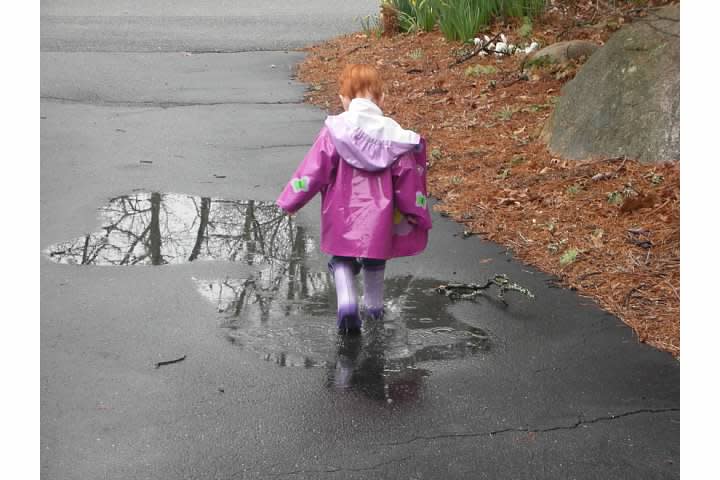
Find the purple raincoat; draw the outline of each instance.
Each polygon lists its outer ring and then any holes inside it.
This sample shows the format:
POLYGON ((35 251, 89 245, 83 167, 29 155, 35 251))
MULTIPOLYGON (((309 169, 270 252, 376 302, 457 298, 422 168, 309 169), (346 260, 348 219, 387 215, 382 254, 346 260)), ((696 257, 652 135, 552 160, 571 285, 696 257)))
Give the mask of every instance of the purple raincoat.
POLYGON ((431 224, 426 187, 426 144, 415 132, 403 129, 393 120, 384 116, 382 112, 372 101, 362 98, 352 99, 347 112, 328 117, 314 144, 277 200, 277 204, 288 213, 293 213, 301 208, 319 192, 322 196, 321 219, 322 223, 321 250, 329 255, 382 259, 419 254, 425 249, 431 224))

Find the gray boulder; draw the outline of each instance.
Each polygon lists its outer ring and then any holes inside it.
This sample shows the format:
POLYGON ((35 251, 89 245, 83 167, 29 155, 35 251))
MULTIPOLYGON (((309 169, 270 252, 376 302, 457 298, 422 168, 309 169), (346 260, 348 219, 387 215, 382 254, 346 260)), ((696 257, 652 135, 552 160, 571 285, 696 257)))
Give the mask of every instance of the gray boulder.
POLYGON ((544 57, 548 58, 549 62, 554 63, 564 63, 570 60, 574 60, 579 59, 584 56, 589 58, 599 47, 596 43, 585 40, 571 40, 552 44, 540 50, 529 55, 526 62, 532 62, 544 57))
POLYGON ((594 53, 579 71, 575 78, 564 87, 553 114, 546 126, 545 136, 552 154, 575 160, 606 157, 626 156, 646 163, 680 160, 680 93, 679 6, 675 5, 648 12, 648 16, 624 27, 614 34, 604 46, 594 53))

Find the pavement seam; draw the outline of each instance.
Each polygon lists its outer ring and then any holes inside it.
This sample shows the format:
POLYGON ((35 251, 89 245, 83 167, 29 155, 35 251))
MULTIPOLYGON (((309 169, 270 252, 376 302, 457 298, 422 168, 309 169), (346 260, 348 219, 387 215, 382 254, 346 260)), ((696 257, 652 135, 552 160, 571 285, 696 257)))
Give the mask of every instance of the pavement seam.
POLYGON ((288 48, 290 49, 250 49, 228 50, 219 49, 217 50, 210 49, 208 50, 203 49, 199 50, 190 50, 179 52, 177 53, 189 53, 194 55, 213 54, 233 54, 252 53, 256 52, 269 53, 305 53, 300 49, 288 48))
POLYGON ((207 102, 174 102, 170 101, 166 102, 148 101, 139 102, 121 101, 112 101, 108 100, 100 101, 91 101, 53 96, 41 96, 39 100, 51 102, 88 105, 99 106, 114 106, 154 108, 159 108, 163 109, 187 107, 204 106, 239 105, 300 105, 304 103, 302 100, 282 101, 249 101, 245 102, 241 101, 207 102))
POLYGON ((190 50, 186 49, 176 50, 150 50, 146 49, 134 50, 124 50, 82 49, 66 49, 46 47, 41 49, 39 53, 96 53, 111 54, 115 53, 122 54, 128 53, 147 54, 165 54, 180 53, 196 55, 217 54, 229 54, 260 53, 304 53, 302 48, 291 48, 283 49, 269 48, 225 49, 208 49, 190 50))
POLYGON ((583 420, 581 416, 577 421, 572 424, 543 428, 517 427, 485 432, 475 432, 451 434, 442 434, 426 436, 417 436, 405 441, 399 442, 376 444, 376 446, 392 446, 405 445, 419 441, 424 441, 440 439, 467 438, 474 438, 486 436, 491 437, 507 433, 544 433, 562 430, 571 430, 579 428, 580 426, 609 421, 641 414, 653 414, 673 412, 679 412, 681 408, 673 407, 672 408, 654 409, 639 409, 617 414, 602 416, 587 420, 583 420))

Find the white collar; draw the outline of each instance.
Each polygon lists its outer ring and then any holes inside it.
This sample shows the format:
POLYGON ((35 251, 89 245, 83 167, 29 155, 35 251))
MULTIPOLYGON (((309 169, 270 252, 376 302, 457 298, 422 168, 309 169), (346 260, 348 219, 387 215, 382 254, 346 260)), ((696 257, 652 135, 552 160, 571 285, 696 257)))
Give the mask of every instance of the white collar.
POLYGON ((374 102, 369 99, 363 98, 354 98, 350 103, 347 111, 339 115, 344 120, 350 125, 359 129, 375 140, 412 144, 420 144, 420 136, 416 133, 410 130, 403 129, 396 121, 388 117, 384 116, 382 111, 374 102))

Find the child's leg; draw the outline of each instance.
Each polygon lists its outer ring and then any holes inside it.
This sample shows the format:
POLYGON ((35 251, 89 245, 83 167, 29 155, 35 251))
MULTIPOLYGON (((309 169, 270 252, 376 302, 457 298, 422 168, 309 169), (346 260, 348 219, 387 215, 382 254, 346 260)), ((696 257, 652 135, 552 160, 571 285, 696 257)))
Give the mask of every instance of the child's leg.
POLYGON ((334 277, 336 287, 337 299, 337 328, 343 332, 354 333, 359 332, 361 327, 361 323, 354 283, 354 276, 358 273, 360 267, 354 258, 342 257, 333 256, 329 264, 329 268, 334 277))
POLYGON ((381 318, 384 313, 383 300, 384 302, 384 275, 386 260, 362 259, 361 262, 363 266, 363 277, 364 289, 363 300, 364 306, 369 316, 375 319, 381 318))

